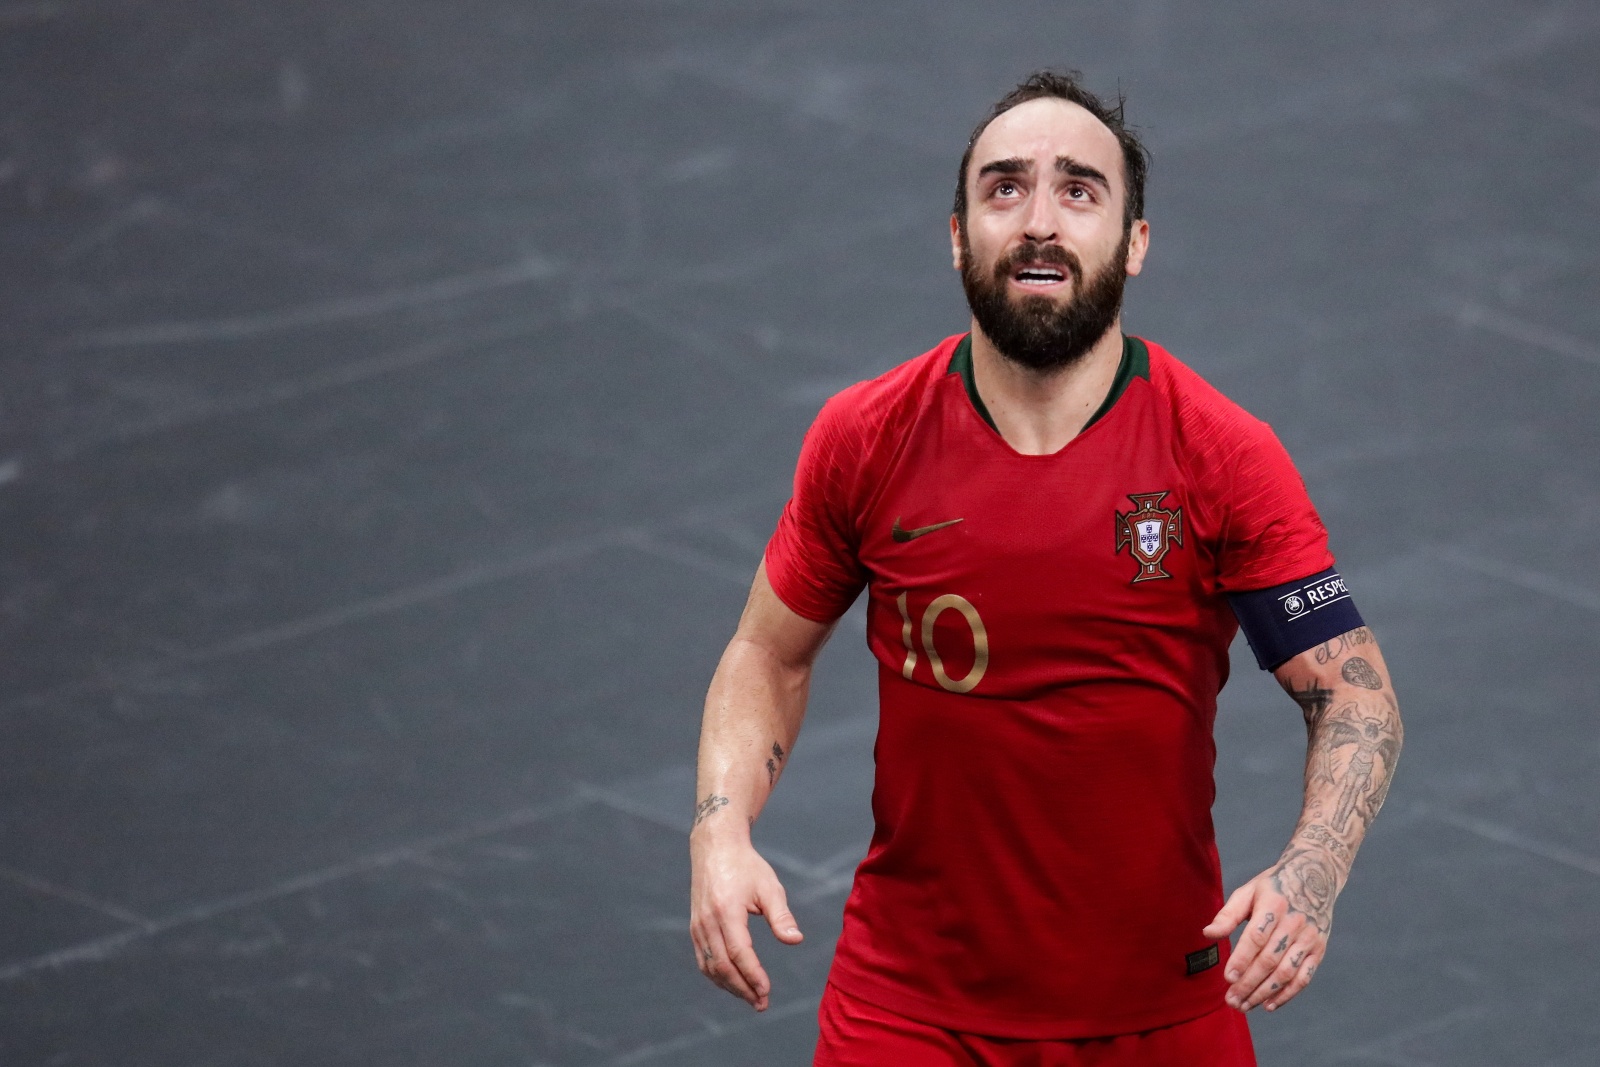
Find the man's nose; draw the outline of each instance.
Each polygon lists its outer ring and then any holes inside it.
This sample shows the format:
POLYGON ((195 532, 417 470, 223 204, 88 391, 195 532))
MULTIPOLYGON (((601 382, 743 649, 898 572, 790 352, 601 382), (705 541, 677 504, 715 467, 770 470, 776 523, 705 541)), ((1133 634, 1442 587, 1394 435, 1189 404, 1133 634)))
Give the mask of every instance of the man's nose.
POLYGON ((1028 240, 1041 243, 1053 240, 1058 236, 1055 206, 1050 196, 1040 191, 1035 191, 1030 197, 1025 220, 1024 235, 1028 240))

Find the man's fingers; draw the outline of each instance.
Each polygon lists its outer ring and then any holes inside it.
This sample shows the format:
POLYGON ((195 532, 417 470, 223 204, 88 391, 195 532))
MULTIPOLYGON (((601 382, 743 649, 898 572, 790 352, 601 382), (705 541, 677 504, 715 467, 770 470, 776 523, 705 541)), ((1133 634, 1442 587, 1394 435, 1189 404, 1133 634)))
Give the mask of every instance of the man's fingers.
POLYGON ((702 942, 698 946, 699 958, 698 963, 702 974, 742 1000, 750 1000, 751 991, 742 985, 739 973, 728 956, 728 950, 722 943, 722 938, 713 925, 707 925, 702 942))
POLYGON ((757 903, 760 910, 765 916, 775 936, 785 944, 798 944, 803 940, 803 936, 794 917, 787 906, 786 894, 781 884, 774 879, 770 884, 764 887, 759 896, 757 903))
POLYGON ((1245 950, 1231 959, 1229 973, 1235 976, 1226 998, 1236 1008, 1247 1010, 1251 1005, 1251 998, 1270 973, 1278 966, 1292 939, 1275 917, 1268 933, 1257 943, 1255 931, 1262 925, 1253 917, 1250 931, 1240 938, 1240 948, 1245 950))
POLYGON ((754 1005, 761 999, 745 978, 741 969, 734 962, 721 924, 714 919, 703 924, 700 930, 699 948, 701 955, 699 962, 702 973, 727 991, 754 1005))
POLYGON ((1303 943, 1297 942, 1283 958, 1278 965, 1262 982, 1246 1002, 1246 1010, 1265 1004, 1276 1004, 1280 996, 1286 993, 1298 975, 1299 965, 1292 962, 1298 958, 1303 963, 1303 943))
POLYGON ((741 912, 722 913, 722 939, 727 952, 731 971, 729 987, 759 1010, 765 1010, 770 983, 754 950, 748 927, 748 915, 741 912))
MULTIPOLYGON (((1292 999, 1305 989, 1314 975, 1320 961, 1322 948, 1308 948, 1299 960, 1293 975, 1283 988, 1270 996, 1265 1002, 1266 1011, 1274 1011, 1292 999)), ((1298 947, 1291 955, 1291 959, 1300 953, 1298 947)))
POLYGON ((691 918, 690 928, 691 940, 696 959, 696 964, 701 973, 707 977, 711 978, 710 964, 715 958, 710 945, 709 937, 704 924, 697 919, 691 918))
POLYGON ((1229 959, 1226 976, 1230 982, 1238 983, 1255 964, 1258 956, 1269 943, 1270 932, 1276 928, 1278 920, 1277 909, 1263 908, 1248 918, 1243 932, 1239 938, 1229 959))
POLYGON ((1255 893, 1255 882, 1251 881, 1237 889, 1231 896, 1209 925, 1202 930, 1203 936, 1214 939, 1218 939, 1229 936, 1241 921, 1250 914, 1255 893))
POLYGON ((694 939, 694 949, 696 960, 696 965, 702 975, 716 983, 721 984, 714 971, 714 965, 718 957, 714 949, 704 940, 700 934, 696 933, 694 939))
POLYGON ((1250 1010, 1284 989, 1292 979, 1298 967, 1290 962, 1301 957, 1315 940, 1315 930, 1303 927, 1303 921, 1297 916, 1292 920, 1280 922, 1270 936, 1268 944, 1258 955, 1254 964, 1229 992, 1238 999, 1242 1010, 1250 1010))
POLYGON ((1260 981, 1277 963, 1277 957, 1282 953, 1267 953, 1269 949, 1279 942, 1286 930, 1279 929, 1288 907, 1282 897, 1271 892, 1259 892, 1255 895, 1253 911, 1246 921, 1241 935, 1228 962, 1226 977, 1233 984, 1227 998, 1231 1005, 1242 1009, 1244 1000, 1260 981))

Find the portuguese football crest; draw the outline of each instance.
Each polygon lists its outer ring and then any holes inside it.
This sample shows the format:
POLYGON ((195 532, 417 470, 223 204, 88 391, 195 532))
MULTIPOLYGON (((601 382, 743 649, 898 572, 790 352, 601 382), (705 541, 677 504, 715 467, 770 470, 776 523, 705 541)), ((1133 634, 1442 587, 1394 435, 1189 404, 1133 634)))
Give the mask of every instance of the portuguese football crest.
POLYGON ((1140 568, 1131 581, 1135 582, 1172 577, 1161 566, 1161 562, 1173 544, 1182 546, 1182 507, 1169 510, 1158 507, 1169 491, 1155 493, 1129 494, 1128 498, 1135 504, 1135 509, 1127 513, 1115 512, 1116 553, 1127 547, 1140 568))

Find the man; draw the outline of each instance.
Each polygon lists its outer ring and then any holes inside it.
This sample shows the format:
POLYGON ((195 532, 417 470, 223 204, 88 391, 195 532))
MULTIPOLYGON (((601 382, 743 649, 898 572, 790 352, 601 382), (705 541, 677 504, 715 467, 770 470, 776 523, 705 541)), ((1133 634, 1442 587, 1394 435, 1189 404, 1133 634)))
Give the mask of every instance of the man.
POLYGON ((816 1065, 1252 1065, 1245 1010, 1281 1008, 1308 984, 1325 954, 1335 899, 1386 792, 1401 744, 1401 721, 1381 653, 1354 607, 1300 478, 1274 435, 1157 345, 1121 333, 1123 283, 1141 270, 1150 237, 1142 206, 1147 156, 1121 116, 1066 75, 1040 73, 1006 96, 968 142, 950 225, 952 253, 972 311, 971 332, 829 400, 807 436, 789 501, 708 695, 702 732, 692 857, 692 936, 702 972, 763 1011, 771 984, 752 948, 747 915, 763 913, 782 943, 802 939, 773 870, 750 845, 750 830, 796 743, 814 657, 860 589, 868 589, 868 642, 881 667, 874 840, 856 875, 821 1012, 816 1065), (1304 711, 1309 737, 1303 812, 1281 859, 1223 901, 1211 819, 1216 697, 1228 674, 1227 648, 1241 622, 1256 654, 1304 711))

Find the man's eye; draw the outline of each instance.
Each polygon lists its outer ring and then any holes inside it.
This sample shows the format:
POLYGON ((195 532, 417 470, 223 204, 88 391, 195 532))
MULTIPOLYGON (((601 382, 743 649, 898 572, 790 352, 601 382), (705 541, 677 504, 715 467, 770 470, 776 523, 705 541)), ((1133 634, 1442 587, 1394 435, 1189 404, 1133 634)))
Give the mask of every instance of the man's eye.
POLYGON ((997 184, 994 191, 998 195, 1011 195, 1017 192, 1018 188, 1015 183, 1008 181, 997 184))

